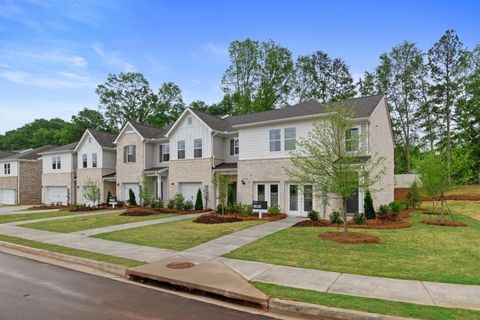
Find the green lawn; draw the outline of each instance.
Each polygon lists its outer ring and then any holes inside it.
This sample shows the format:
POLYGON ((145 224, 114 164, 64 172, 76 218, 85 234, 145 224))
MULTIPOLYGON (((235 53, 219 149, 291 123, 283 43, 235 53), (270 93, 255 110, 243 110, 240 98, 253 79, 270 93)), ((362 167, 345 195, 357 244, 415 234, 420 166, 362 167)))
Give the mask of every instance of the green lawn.
POLYGON ((385 277, 465 284, 480 284, 480 276, 477 269, 480 264, 480 222, 469 217, 461 215, 456 215, 456 219, 465 223, 469 226, 456 228, 421 224, 420 220, 435 218, 415 212, 408 220, 414 224, 411 228, 392 230, 367 230, 355 229, 355 231, 379 236, 383 242, 376 244, 340 244, 320 239, 319 234, 328 231, 334 231, 338 228, 288 228, 240 248, 225 256, 231 258, 258 261, 282 265, 349 273, 385 277))
POLYGON ((99 215, 95 215, 84 217, 78 217, 66 219, 33 223, 23 225, 21 226, 30 228, 63 233, 69 233, 78 231, 98 228, 141 221, 159 219, 175 216, 175 214, 163 214, 144 216, 122 216, 120 212, 117 211, 112 213, 99 215))
POLYGON ((98 253, 77 249, 70 248, 62 246, 49 244, 10 236, 0 235, 0 241, 3 241, 17 244, 34 248, 47 250, 63 254, 79 257, 115 264, 120 265, 127 267, 133 267, 145 264, 145 262, 119 257, 98 253))
MULTIPOLYGON (((446 201, 447 205, 454 214, 460 214, 468 216, 480 221, 480 201, 468 201, 452 200, 446 201)), ((421 206, 428 209, 432 209, 432 202, 428 201, 424 201, 421 206)))
POLYGON ((0 224, 5 223, 30 220, 38 219, 55 217, 60 216, 64 216, 80 214, 87 213, 92 213, 90 212, 79 212, 59 211, 53 211, 49 212, 29 213, 27 213, 29 212, 16 214, 0 215, 0 224))
POLYGON ((201 244, 219 237, 247 228, 263 223, 260 221, 248 221, 219 224, 206 224, 194 223, 193 220, 180 221, 125 230, 96 235, 93 237, 104 239, 129 243, 176 250, 181 251, 201 244))
POLYGON ((433 320, 444 319, 462 319, 467 320, 480 319, 480 311, 462 309, 431 306, 369 298, 358 297, 352 296, 328 293, 300 289, 275 285, 266 283, 254 282, 253 284, 268 295, 277 298, 304 302, 322 305, 324 306, 341 308, 403 317, 409 317, 419 319, 429 319, 433 320))

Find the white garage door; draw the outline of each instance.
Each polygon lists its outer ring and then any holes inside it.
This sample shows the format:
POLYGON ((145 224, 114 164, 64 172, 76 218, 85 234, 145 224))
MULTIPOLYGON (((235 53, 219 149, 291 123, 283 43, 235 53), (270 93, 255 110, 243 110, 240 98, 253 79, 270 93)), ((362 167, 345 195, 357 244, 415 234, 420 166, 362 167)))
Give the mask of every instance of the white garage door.
POLYGON ((194 203, 196 199, 196 195, 198 191, 199 188, 201 188, 202 183, 180 183, 180 193, 182 193, 185 199, 185 200, 189 200, 193 202, 194 203))
POLYGON ((10 205, 14 205, 15 203, 15 190, 13 189, 0 189, 0 204, 10 205))
POLYGON ((128 201, 129 197, 129 188, 130 190, 131 188, 135 195, 135 199, 137 204, 140 204, 140 200, 139 196, 140 192, 139 184, 135 183, 126 183, 124 184, 123 185, 123 199, 126 203, 128 201))
POLYGON ((46 187, 45 192, 45 202, 46 204, 57 203, 61 203, 64 205, 68 204, 68 188, 66 187, 46 187))

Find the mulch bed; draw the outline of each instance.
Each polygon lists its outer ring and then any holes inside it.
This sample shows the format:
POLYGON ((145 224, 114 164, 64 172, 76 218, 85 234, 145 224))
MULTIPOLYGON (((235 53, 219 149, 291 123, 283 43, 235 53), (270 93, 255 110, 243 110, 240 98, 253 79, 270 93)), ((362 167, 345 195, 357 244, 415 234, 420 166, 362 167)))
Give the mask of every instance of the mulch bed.
POLYGON ((369 243, 378 243, 381 241, 379 237, 373 236, 367 234, 354 232, 349 232, 346 238, 343 232, 326 232, 319 235, 320 238, 324 240, 333 241, 338 243, 353 244, 364 243, 362 244, 369 243))
POLYGON ((223 215, 214 213, 210 213, 202 215, 194 220, 194 222, 199 223, 209 224, 228 223, 246 221, 253 221, 257 220, 268 221, 277 221, 285 218, 288 216, 285 214, 263 214, 260 220, 257 215, 251 216, 246 216, 238 214, 227 214, 223 215))
POLYGON ((125 216, 146 216, 155 215, 166 214, 164 213, 158 212, 148 209, 147 210, 138 208, 139 209, 130 209, 125 212, 124 212, 120 215, 125 216))
POLYGON ((315 221, 310 220, 306 220, 297 222, 293 227, 326 227, 341 226, 341 224, 337 225, 333 224, 328 220, 322 220, 324 219, 315 221))
POLYGON ((432 225, 440 226, 459 227, 467 227, 467 225, 461 222, 460 222, 448 220, 441 221, 443 220, 434 219, 436 220, 426 220, 422 221, 422 223, 432 225))
POLYGON ((154 208, 156 209, 151 208, 137 207, 133 207, 135 208, 130 208, 124 213, 121 215, 130 216, 146 216, 150 215, 167 214, 190 214, 206 212, 210 212, 212 211, 208 209, 202 210, 196 210, 178 211, 174 209, 162 208, 154 208))

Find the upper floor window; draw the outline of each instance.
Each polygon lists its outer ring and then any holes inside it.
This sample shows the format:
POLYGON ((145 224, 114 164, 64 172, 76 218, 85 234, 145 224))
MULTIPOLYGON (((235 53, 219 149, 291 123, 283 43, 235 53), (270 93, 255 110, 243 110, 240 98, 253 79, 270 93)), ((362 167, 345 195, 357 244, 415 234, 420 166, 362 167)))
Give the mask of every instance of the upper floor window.
POLYGON ((124 146, 124 162, 127 163, 135 163, 136 161, 136 146, 134 145, 124 146))
POLYGON ((98 164, 97 159, 97 153, 93 153, 92 156, 92 167, 95 168, 96 168, 98 164))
POLYGON ((185 159, 185 141, 182 140, 177 142, 177 158, 180 159, 185 159))
POLYGON ((194 158, 202 158, 202 139, 194 139, 194 158))
POLYGON ((59 156, 53 156, 52 159, 52 169, 55 170, 61 169, 61 157, 59 156))
POLYGON ((190 126, 191 125, 193 121, 192 116, 188 116, 187 118, 187 122, 190 126))
POLYGON ((161 144, 160 147, 160 162, 168 162, 170 157, 169 150, 169 144, 161 144))
POLYGON ((10 163, 5 163, 4 166, 4 173, 5 175, 9 175, 11 172, 11 167, 10 163))
POLYGON ((355 151, 359 151, 359 139, 360 129, 357 127, 355 127, 350 129, 350 130, 346 132, 346 140, 345 138, 346 146, 346 151, 351 152, 355 151))
POLYGON ((270 151, 280 151, 281 149, 281 130, 279 129, 273 129, 269 131, 270 151))
POLYGON ((232 138, 234 139, 230 139, 230 155, 238 155, 239 153, 239 139, 237 138, 232 138))
POLYGON ((291 150, 295 150, 296 146, 296 128, 292 127, 294 128, 285 128, 284 131, 284 150, 286 151, 291 150))
POLYGON ((82 166, 83 168, 87 168, 88 163, 87 162, 87 154, 83 154, 82 157, 82 166))

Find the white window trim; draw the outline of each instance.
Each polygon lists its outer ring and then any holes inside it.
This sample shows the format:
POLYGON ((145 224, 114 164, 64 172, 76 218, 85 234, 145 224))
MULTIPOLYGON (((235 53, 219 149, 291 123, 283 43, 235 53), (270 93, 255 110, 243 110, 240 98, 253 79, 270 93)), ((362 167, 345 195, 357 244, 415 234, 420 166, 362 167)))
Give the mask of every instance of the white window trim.
POLYGON ((9 163, 5 163, 4 166, 4 174, 6 175, 10 175, 11 173, 11 164, 9 163))
POLYGON ((97 168, 98 166, 98 154, 96 153, 92 153, 92 168, 97 168), (95 157, 95 161, 94 163, 94 159, 95 157), (94 165, 95 163, 95 167, 94 165))
POLYGON ((282 196, 280 190, 280 182, 254 182, 254 188, 253 193, 254 191, 253 197, 255 201, 258 201, 258 185, 264 185, 265 187, 265 201, 267 201, 267 206, 270 207, 271 205, 271 185, 277 185, 278 201, 278 206, 279 208, 281 204, 282 196))
POLYGON ((82 168, 88 168, 88 155, 86 154, 82 154, 82 168))
POLYGON ((285 151, 289 151, 294 150, 296 149, 297 133, 297 129, 298 128, 294 127, 283 128, 283 150, 285 151), (287 139, 286 136, 286 130, 288 129, 294 129, 295 136, 296 137, 287 139), (291 141, 293 140, 294 142, 294 147, 293 149, 289 149, 287 150, 286 145, 287 141, 291 141))
POLYGON ((269 129, 268 134, 268 143, 269 141, 268 148, 269 152, 281 152, 282 150, 282 129, 280 128, 276 128, 274 129, 269 129), (280 134, 279 139, 272 140, 270 134, 271 136, 271 131, 275 131, 278 130, 280 134), (271 143, 274 142, 278 142, 276 141, 280 142, 280 146, 279 150, 272 150, 271 147, 271 143))
POLYGON ((60 170, 61 168, 61 156, 53 156, 52 159, 52 170, 60 170))
POLYGON ((134 148, 134 145, 128 145, 127 147, 126 162, 129 163, 135 163, 136 161, 136 148, 134 148), (131 159, 129 158, 132 157, 131 159))
POLYGON ((169 162, 170 158, 170 147, 169 143, 163 143, 165 144, 160 144, 160 161, 158 161, 162 163, 165 162, 169 162), (169 155, 169 159, 168 160, 164 160, 164 156, 168 154, 169 155), (168 152, 165 152, 165 147, 169 148, 168 149, 168 152))
MULTIPOLYGON (((361 137, 362 135, 362 129, 361 125, 355 125, 351 127, 350 130, 354 129, 358 129, 358 136, 361 138, 356 142, 358 143, 357 146, 356 150, 345 150, 348 152, 353 152, 351 153, 358 152, 362 149, 363 145, 363 142, 361 137)), ((346 145, 347 141, 345 141, 345 147, 346 145)))
POLYGON ((180 160, 186 159, 186 145, 185 140, 180 140, 178 141, 177 142, 177 159, 180 160), (183 156, 181 159, 179 156, 179 152, 182 151, 183 151, 183 156), (180 143, 183 143, 183 148, 180 148, 180 143))
POLYGON ((194 158, 197 159, 203 158, 203 142, 202 138, 195 138, 193 144, 194 144, 193 149, 194 158), (199 157, 196 156, 195 152, 196 150, 200 150, 201 156, 199 157), (196 141, 200 141, 200 147, 196 147, 195 144, 196 141))

